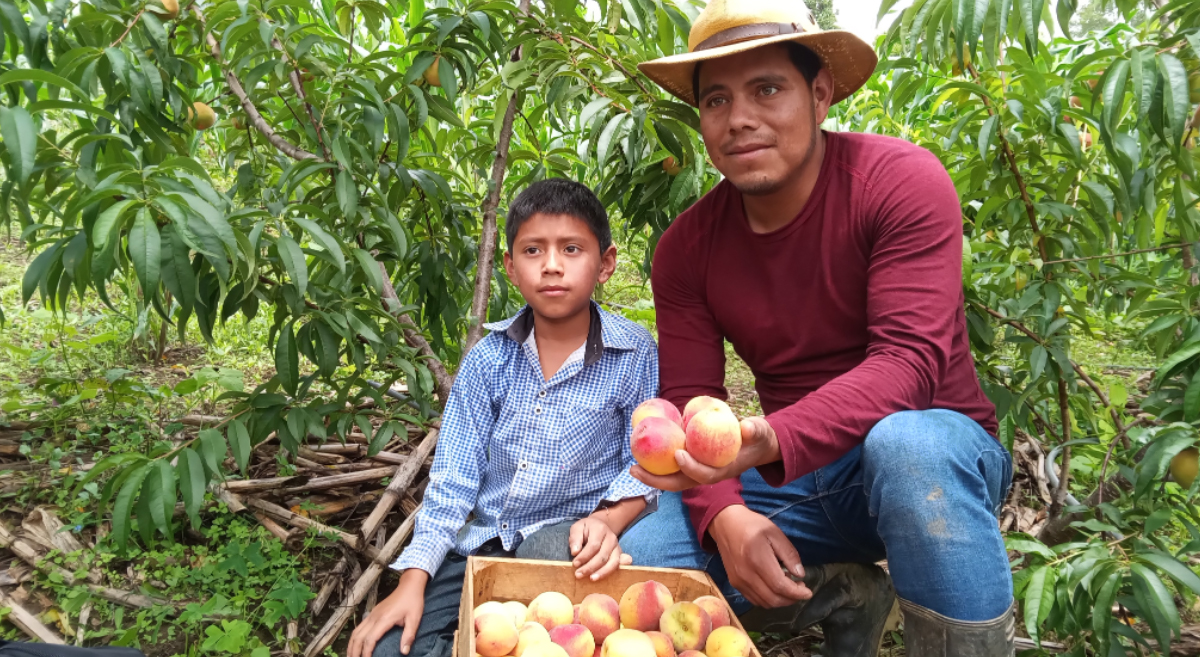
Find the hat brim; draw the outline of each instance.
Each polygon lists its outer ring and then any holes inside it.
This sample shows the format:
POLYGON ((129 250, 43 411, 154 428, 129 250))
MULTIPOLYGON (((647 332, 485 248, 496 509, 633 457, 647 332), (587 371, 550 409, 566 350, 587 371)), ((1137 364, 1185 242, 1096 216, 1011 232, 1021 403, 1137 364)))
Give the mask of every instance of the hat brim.
POLYGON ((811 33, 792 34, 746 40, 712 49, 669 56, 639 64, 638 69, 674 96, 693 106, 698 106, 693 94, 693 73, 697 63, 748 51, 768 45, 790 41, 799 43, 811 49, 822 61, 824 67, 830 71, 834 81, 833 103, 840 102, 862 86, 872 75, 878 63, 878 58, 872 47, 851 32, 840 30, 831 30, 811 33))

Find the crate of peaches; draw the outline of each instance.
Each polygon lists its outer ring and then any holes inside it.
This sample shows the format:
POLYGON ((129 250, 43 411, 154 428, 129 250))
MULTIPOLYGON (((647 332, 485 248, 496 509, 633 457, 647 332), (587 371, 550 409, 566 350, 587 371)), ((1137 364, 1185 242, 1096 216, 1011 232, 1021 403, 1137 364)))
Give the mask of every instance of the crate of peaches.
POLYGON ((681 415, 675 405, 663 399, 650 399, 639 405, 632 415, 631 451, 636 461, 647 471, 656 475, 672 474, 680 470, 675 457, 676 450, 684 450, 698 462, 716 468, 723 467, 733 462, 741 446, 741 432, 739 420, 725 402, 708 396, 698 396, 689 401, 681 415))
POLYGON ((710 577, 701 571, 626 566, 603 580, 576 579, 571 563, 469 557, 454 654, 463 657, 761 657, 710 577))

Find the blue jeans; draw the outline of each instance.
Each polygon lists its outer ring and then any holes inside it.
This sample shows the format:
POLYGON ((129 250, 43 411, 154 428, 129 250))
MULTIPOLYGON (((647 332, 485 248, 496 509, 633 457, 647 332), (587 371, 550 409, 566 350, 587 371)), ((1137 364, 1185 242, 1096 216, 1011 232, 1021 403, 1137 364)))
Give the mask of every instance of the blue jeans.
MULTIPOLYGON (((1012 602, 1012 580, 997 519, 1012 476, 1011 455, 975 421, 954 411, 938 410, 896 412, 880 421, 860 444, 834 463, 776 489, 769 486, 755 469, 742 474, 743 496, 749 508, 771 519, 792 541, 805 565, 844 562, 873 563, 886 558, 899 597, 953 619, 968 621, 990 620, 1004 613, 1012 602)), ((623 534, 620 544, 636 565, 703 569, 713 576, 739 615, 752 605, 730 585, 720 555, 705 552, 699 544, 680 495, 665 493, 659 498, 659 509, 623 534)))
MULTIPOLYGON (((421 621, 408 657, 450 657, 453 647, 453 636, 457 628, 467 558, 451 551, 425 588, 425 603, 421 621)), ((575 521, 567 521, 541 529, 529 536, 513 551, 505 551, 496 539, 485 544, 475 553, 480 556, 565 561, 571 561, 568 545, 570 528, 575 521)), ((393 627, 377 642, 371 657, 401 657, 400 644, 403 632, 401 627, 393 627)))

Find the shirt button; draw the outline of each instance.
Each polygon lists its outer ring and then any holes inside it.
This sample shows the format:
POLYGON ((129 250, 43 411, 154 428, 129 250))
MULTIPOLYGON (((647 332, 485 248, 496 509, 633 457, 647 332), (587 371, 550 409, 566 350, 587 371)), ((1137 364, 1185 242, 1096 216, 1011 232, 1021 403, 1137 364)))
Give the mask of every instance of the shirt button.
POLYGON ((502 522, 501 528, 507 530, 509 525, 508 524, 507 522, 503 523, 502 522))
POLYGON ((539 406, 540 407, 535 407, 535 414, 541 414, 542 410, 543 409, 539 406))
POLYGON ((519 469, 525 470, 529 467, 527 462, 521 462, 519 467, 521 468, 519 469))
POLYGON ((539 397, 545 398, 544 397, 546 396, 546 392, 547 391, 543 390, 539 392, 539 397))

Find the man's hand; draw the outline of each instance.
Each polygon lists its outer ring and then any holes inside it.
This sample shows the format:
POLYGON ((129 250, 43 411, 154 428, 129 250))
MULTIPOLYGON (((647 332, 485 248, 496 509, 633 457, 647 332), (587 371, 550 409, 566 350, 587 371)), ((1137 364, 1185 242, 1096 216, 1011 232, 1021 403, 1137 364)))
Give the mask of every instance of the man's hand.
POLYGON ((741 505, 728 506, 718 514, 709 525, 708 532, 716 542, 731 584, 753 604, 760 607, 781 607, 812 598, 812 592, 802 583, 794 581, 783 572, 784 568, 798 578, 803 576, 804 571, 798 554, 791 542, 771 520, 741 505))
POLYGON ((597 581, 616 571, 620 565, 633 563, 631 557, 623 553, 619 546, 617 534, 602 520, 594 516, 589 516, 574 523, 571 528, 569 538, 569 546, 573 559, 573 566, 577 568, 575 575, 579 580, 590 575, 591 581, 597 581))
POLYGON ((349 643, 347 657, 372 657, 376 644, 384 634, 394 627, 403 627, 400 649, 401 654, 407 655, 410 651, 423 614, 425 587, 429 578, 429 574, 418 569, 409 569, 404 572, 395 591, 377 604, 362 622, 353 631, 349 643))
POLYGON ((714 468, 700 463, 684 450, 676 451, 676 459, 682 471, 668 475, 653 475, 637 464, 629 470, 636 479, 654 488, 669 491, 681 491, 700 485, 711 484, 727 479, 738 477, 748 469, 780 460, 780 453, 777 436, 765 419, 761 417, 743 419, 740 424, 742 443, 737 456, 732 463, 722 468, 714 468))

